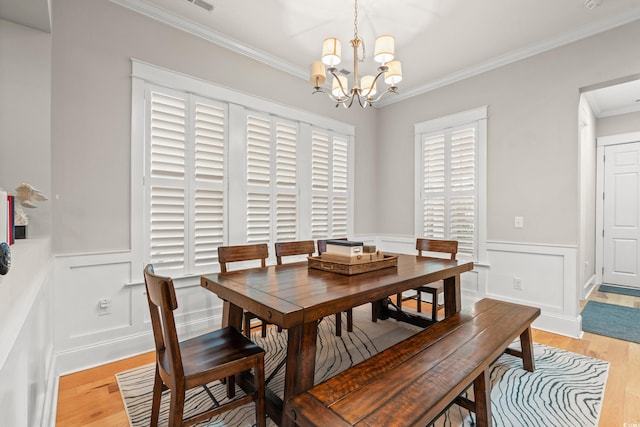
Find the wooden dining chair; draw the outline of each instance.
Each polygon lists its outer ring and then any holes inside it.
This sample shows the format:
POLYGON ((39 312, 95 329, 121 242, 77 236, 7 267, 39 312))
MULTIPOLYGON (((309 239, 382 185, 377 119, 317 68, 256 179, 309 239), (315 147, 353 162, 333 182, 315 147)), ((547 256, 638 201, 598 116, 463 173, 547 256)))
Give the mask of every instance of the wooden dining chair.
POLYGON ((178 340, 173 311, 177 309, 178 305, 172 278, 155 275, 153 267, 150 263, 144 270, 144 278, 156 350, 156 362, 150 426, 154 427, 158 425, 160 405, 163 390, 170 389, 169 426, 188 426, 251 402, 255 402, 256 426, 265 426, 265 397, 264 350, 251 341, 234 328, 226 327, 183 341, 178 340), (222 404, 217 401, 207 385, 213 381, 229 379, 233 376, 253 369, 254 380, 253 391, 242 397, 235 398, 235 381, 227 381, 227 396, 232 400, 222 404), (213 408, 183 420, 186 390, 202 386, 213 401, 213 408))
MULTIPOLYGON (((439 304, 438 297, 444 290, 444 285, 442 280, 439 281, 426 284, 414 289, 416 291, 415 295, 407 296, 400 294, 397 295, 397 305, 399 310, 402 310, 402 300, 415 299, 417 302, 417 311, 421 313, 422 293, 427 293, 431 295, 431 308, 432 306, 431 319, 437 321, 438 310, 444 306, 439 304)), ((436 239, 416 238, 416 249, 418 252, 418 256, 423 256, 423 252, 448 254, 450 260, 455 260, 458 249, 458 241, 454 240, 440 240, 436 239)))
MULTIPOLYGON (((336 238, 334 239, 323 239, 317 240, 318 254, 321 256, 326 250, 327 240, 349 240, 346 238, 336 238)), ((347 319, 347 331, 352 333, 353 329, 353 312, 351 308, 343 312, 346 313, 347 319)), ((342 328, 342 318, 341 313, 336 313, 335 317, 336 325, 336 336, 341 336, 342 328)))
MULTIPOLYGON (((234 262, 249 261, 260 260, 261 267, 266 267, 266 261, 269 256, 267 244, 253 244, 249 245, 225 246, 218 246, 218 259, 222 273, 228 272, 228 264, 234 262)), ((253 319, 259 319, 261 322, 261 336, 266 337, 267 322, 250 312, 244 312, 244 325, 243 329, 246 336, 250 338, 251 332, 251 323, 253 319)))

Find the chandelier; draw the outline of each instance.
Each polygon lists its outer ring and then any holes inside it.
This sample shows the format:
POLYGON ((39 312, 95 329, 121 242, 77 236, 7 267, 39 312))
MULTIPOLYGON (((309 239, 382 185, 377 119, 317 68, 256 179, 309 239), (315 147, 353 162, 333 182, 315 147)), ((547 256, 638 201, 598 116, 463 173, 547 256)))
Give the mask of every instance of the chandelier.
POLYGON ((337 75, 337 66, 341 61, 341 41, 336 38, 328 38, 324 40, 322 48, 322 60, 312 62, 311 67, 310 80, 314 87, 314 94, 320 92, 326 93, 336 104, 337 108, 340 104, 349 109, 356 99, 361 107, 371 106, 387 93, 399 93, 396 84, 402 80, 401 62, 394 60, 394 52, 395 38, 390 35, 381 35, 375 39, 374 60, 380 64, 377 70, 377 75, 365 75, 359 82, 358 62, 364 62, 365 56, 365 46, 363 40, 358 37, 358 9, 357 0, 355 0, 354 15, 354 38, 349 42, 353 49, 353 85, 349 89, 346 75, 337 75), (322 87, 326 80, 326 71, 330 73, 333 78, 330 92, 326 92, 322 87), (384 82, 388 85, 387 89, 378 95, 377 90, 377 82, 384 75, 384 82), (358 55, 361 50, 363 55, 358 55), (325 65, 328 67, 325 72, 325 65))

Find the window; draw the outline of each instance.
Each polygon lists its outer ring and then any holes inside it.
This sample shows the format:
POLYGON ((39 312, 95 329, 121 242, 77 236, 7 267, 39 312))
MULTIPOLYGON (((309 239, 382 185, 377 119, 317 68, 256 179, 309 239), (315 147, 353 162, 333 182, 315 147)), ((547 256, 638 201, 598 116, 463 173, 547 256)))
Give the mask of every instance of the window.
POLYGON ((298 237, 297 202, 297 124, 251 112, 247 117, 247 238, 247 243, 268 243, 278 241, 294 240, 298 237))
POLYGON ((147 130, 146 153, 147 180, 145 187, 147 204, 145 234, 147 239, 148 261, 165 269, 184 271, 188 265, 199 268, 211 267, 217 263, 217 248, 224 240, 224 142, 226 109, 224 105, 190 95, 179 93, 150 85, 147 92, 149 125, 147 130))
POLYGON ((439 239, 450 239, 459 241, 459 256, 478 260, 479 240, 483 235, 485 195, 484 173, 486 138, 486 107, 416 125, 416 189, 416 235, 439 239))
POLYGON ((348 233, 348 149, 348 142, 346 138, 315 130, 312 133, 312 207, 311 224, 312 230, 311 237, 315 239, 330 237, 346 237, 348 233))
POLYGON ((353 168, 353 127, 322 117, 292 109, 133 60, 132 97, 132 247, 134 259, 142 265, 151 262, 159 273, 179 278, 218 270, 217 247, 224 244, 272 243, 280 241, 346 236, 352 230, 350 174, 353 168))

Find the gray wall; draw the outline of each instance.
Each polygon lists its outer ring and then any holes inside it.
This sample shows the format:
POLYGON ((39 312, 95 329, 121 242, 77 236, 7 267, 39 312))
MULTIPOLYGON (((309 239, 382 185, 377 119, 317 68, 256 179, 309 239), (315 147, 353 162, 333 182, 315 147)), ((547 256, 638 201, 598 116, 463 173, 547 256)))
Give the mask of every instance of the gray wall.
POLYGON ((640 21, 561 47, 385 108, 378 114, 378 153, 380 177, 380 191, 378 195, 378 232, 382 234, 413 235, 414 218, 413 145, 413 124, 483 105, 489 105, 488 132, 488 221, 487 236, 488 240, 569 245, 576 245, 578 241, 578 118, 579 88, 635 73, 640 69, 640 57, 637 53, 637 42, 640 38, 640 21), (524 217, 525 228, 515 229, 513 224, 516 214, 524 217))
MULTIPOLYGON (((0 19, 0 187, 11 193, 22 182, 29 183, 47 195, 51 196, 50 177, 51 173, 50 158, 51 70, 51 34, 45 33, 0 19)), ((29 236, 34 237, 50 235, 51 201, 37 202, 38 208, 25 210, 29 218, 29 236)))
POLYGON ((375 111, 354 108, 348 111, 338 109, 322 95, 311 96, 312 87, 308 82, 272 68, 104 0, 59 0, 53 2, 52 135, 53 193, 60 198, 53 203, 54 249, 55 253, 82 253, 126 249, 130 247, 130 135, 131 97, 131 57, 290 106, 331 117, 356 126, 355 217, 355 233, 362 234, 375 232, 376 222, 375 163, 375 111))
POLYGON ((597 129, 597 136, 605 136, 640 131, 640 112, 623 114, 607 117, 599 118, 596 123, 597 129))

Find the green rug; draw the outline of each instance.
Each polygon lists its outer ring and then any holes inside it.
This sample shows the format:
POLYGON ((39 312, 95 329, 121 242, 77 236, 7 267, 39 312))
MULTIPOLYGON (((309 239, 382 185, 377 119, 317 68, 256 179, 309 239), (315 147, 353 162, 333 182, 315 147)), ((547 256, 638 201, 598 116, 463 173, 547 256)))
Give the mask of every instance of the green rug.
POLYGON ((582 331, 588 332, 632 342, 640 343, 640 316, 640 309, 592 301, 588 301, 581 313, 582 317, 582 331))
POLYGON ((640 297, 640 289, 634 289, 617 286, 607 285, 604 284, 599 287, 598 291, 606 293, 612 293, 631 296, 640 297))

